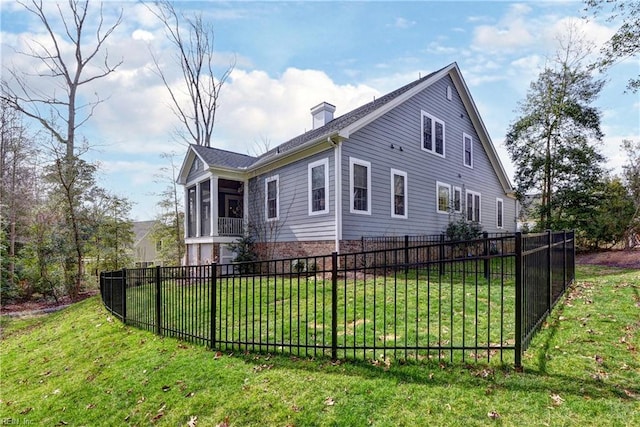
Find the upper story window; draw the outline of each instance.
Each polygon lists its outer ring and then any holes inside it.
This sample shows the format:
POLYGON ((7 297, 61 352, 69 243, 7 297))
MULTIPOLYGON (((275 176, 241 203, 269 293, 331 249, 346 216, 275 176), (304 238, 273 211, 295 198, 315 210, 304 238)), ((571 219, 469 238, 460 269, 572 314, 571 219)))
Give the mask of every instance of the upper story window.
POLYGON ((424 150, 440 156, 445 157, 445 125, 443 121, 423 111, 422 112, 422 149, 424 150))
POLYGON ((500 229, 504 227, 503 206, 503 199, 497 197, 496 202, 496 227, 500 229))
POLYGON ((277 220, 279 215, 279 176, 277 175, 265 179, 265 215, 268 220, 277 220))
POLYGON ((329 178, 328 167, 328 159, 324 159, 308 164, 308 179, 309 215, 313 215, 327 213, 329 212, 328 199, 329 178))
POLYGON ((391 169, 391 216, 397 218, 408 218, 407 199, 407 176, 406 172, 393 169, 391 169))
POLYGON ((447 214, 450 212, 451 202, 451 186, 448 184, 437 182, 436 185, 437 208, 437 212, 447 214))
POLYGON ((471 136, 463 132, 463 153, 464 165, 468 167, 473 168, 473 140, 471 136))
POLYGON ((479 223, 481 222, 481 194, 473 191, 467 190, 466 195, 467 198, 466 209, 467 210, 466 215, 467 220, 479 223))
POLYGON ((350 213, 371 214, 371 196, 370 192, 371 186, 371 163, 353 158, 350 158, 350 213))
POLYGON ((197 214, 196 185, 188 188, 187 191, 187 237, 196 237, 197 225, 197 214))

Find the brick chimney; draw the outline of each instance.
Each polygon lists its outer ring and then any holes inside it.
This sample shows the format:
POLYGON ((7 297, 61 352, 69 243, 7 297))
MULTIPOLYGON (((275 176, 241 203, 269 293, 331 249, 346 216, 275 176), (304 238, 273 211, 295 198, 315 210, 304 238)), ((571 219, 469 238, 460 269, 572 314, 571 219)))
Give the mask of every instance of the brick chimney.
POLYGON ((311 112, 313 120, 313 129, 315 129, 323 126, 333 119, 333 114, 336 108, 335 106, 326 102, 323 102, 312 108, 311 107, 311 112))

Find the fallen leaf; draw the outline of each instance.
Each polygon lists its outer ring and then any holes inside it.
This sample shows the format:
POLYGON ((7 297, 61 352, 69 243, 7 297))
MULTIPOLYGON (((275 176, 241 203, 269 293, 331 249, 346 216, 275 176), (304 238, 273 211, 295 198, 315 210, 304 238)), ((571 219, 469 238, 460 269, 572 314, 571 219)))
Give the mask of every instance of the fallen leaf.
POLYGON ((494 411, 489 411, 491 412, 488 412, 487 416, 492 419, 496 420, 501 418, 501 416, 498 412, 494 411))
POLYGON ((28 407, 26 408, 21 411, 20 412, 21 415, 25 415, 32 411, 33 408, 32 407, 28 407))
POLYGON ((185 397, 185 398, 189 398, 194 396, 194 393, 192 392, 190 392, 186 394, 185 397))
POLYGON ((229 427, 229 416, 225 417, 223 422, 216 425, 216 427, 229 427))
POLYGON ((55 425, 58 426, 63 426, 68 425, 68 422, 64 421, 65 420, 61 420, 55 425))
POLYGON ((557 394, 553 394, 550 396, 552 400, 554 406, 560 406, 564 401, 564 399, 560 396, 557 394))
POLYGON ((162 388, 162 391, 165 392, 169 391, 171 389, 170 386, 166 385, 165 384, 162 388))
POLYGON ((95 408, 95 404, 91 403, 87 405, 86 408, 87 409, 91 409, 95 408))
POLYGON ((594 360, 595 358, 596 363, 601 364, 603 363, 603 360, 602 356, 596 355, 595 354, 594 360))
POLYGON ((329 397, 328 397, 324 400, 324 404, 327 406, 334 406, 335 404, 335 400, 333 398, 329 397))
POLYGON ((188 427, 196 427, 197 425, 197 420, 198 420, 197 416, 191 416, 190 419, 187 424, 188 427))

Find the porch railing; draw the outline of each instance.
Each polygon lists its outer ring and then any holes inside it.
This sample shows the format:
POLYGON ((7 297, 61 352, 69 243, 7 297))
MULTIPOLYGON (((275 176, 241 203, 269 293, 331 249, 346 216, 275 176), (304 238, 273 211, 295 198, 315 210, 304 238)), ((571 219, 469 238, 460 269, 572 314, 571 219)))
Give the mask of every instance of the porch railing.
POLYGON ((218 234, 221 236, 242 236, 244 231, 244 225, 243 218, 220 217, 218 220, 218 234))

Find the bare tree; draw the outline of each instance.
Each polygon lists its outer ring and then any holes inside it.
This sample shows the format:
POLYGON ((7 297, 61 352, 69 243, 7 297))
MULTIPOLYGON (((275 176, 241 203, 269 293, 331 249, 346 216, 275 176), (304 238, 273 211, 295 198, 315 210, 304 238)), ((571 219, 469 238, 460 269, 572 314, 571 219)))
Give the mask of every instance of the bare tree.
POLYGON ((97 95, 95 101, 87 101, 79 95, 81 88, 112 73, 122 64, 122 60, 111 65, 105 45, 106 40, 121 23, 122 10, 112 25, 105 25, 103 10, 101 4, 96 26, 91 28, 94 17, 89 11, 89 1, 68 0, 68 10, 64 10, 60 4, 56 5, 62 28, 53 29, 54 16, 48 16, 42 0, 19 2, 27 11, 36 16, 44 27, 49 38, 48 43, 33 40, 28 45, 28 51, 18 52, 39 63, 38 70, 45 70, 32 74, 25 70, 12 69, 8 71, 11 82, 3 80, 2 100, 18 111, 40 123, 52 136, 56 143, 65 147, 64 154, 54 145, 53 153, 56 159, 52 169, 60 187, 64 191, 63 201, 66 212, 67 226, 64 231, 69 233, 69 241, 73 242, 73 257, 68 257, 65 270, 68 279, 74 282, 68 284, 71 296, 77 296, 82 284, 82 262, 84 246, 83 235, 79 222, 83 187, 78 177, 86 177, 87 169, 76 151, 76 130, 91 118, 96 108, 102 101, 97 95), (42 79, 51 79, 44 85, 42 79), (103 63, 95 65, 100 58, 103 63))
POLYGON ((163 153, 162 157, 169 161, 169 167, 162 167, 162 173, 157 176, 158 182, 166 183, 166 186, 162 192, 157 195, 161 197, 157 204, 161 211, 154 226, 152 233, 156 241, 161 241, 161 249, 159 255, 162 261, 166 262, 170 265, 180 265, 184 256, 185 251, 184 234, 184 212, 181 202, 182 199, 179 193, 179 188, 177 182, 177 174, 178 166, 174 160, 175 154, 171 153, 163 153))
POLYGON ((29 44, 28 51, 20 53, 41 63, 37 69, 45 70, 34 75, 24 70, 11 69, 7 71, 15 84, 2 80, 5 91, 2 96, 12 107, 38 122, 55 137, 58 142, 66 146, 66 159, 70 160, 75 154, 75 131, 90 119, 95 109, 103 100, 96 96, 96 100, 80 104, 78 97, 80 89, 91 82, 105 77, 113 72, 122 64, 122 60, 110 66, 108 53, 105 48, 102 65, 97 67, 93 73, 86 75, 85 71, 90 63, 94 65, 107 39, 121 22, 122 12, 113 24, 105 28, 101 5, 98 24, 92 36, 96 38, 91 45, 84 44, 86 33, 93 30, 87 27, 89 1, 68 0, 70 16, 67 16, 59 4, 57 8, 64 30, 63 34, 58 34, 51 25, 52 20, 46 15, 42 0, 29 2, 18 2, 39 19, 48 33, 50 45, 34 40, 29 44), (48 87, 50 91, 46 92, 31 84, 31 77, 52 79, 51 84, 39 84, 40 87, 48 87), (65 47, 68 43, 71 47, 69 53, 65 47), (56 89, 62 88, 62 96, 56 89), (58 126, 61 121, 64 125, 58 126))
POLYGON ((178 13, 169 1, 154 2, 154 7, 148 6, 149 10, 161 21, 164 26, 168 40, 176 48, 176 61, 180 64, 182 75, 184 92, 179 91, 173 87, 158 58, 152 53, 154 63, 158 74, 161 78, 170 95, 172 103, 172 111, 182 124, 186 133, 180 133, 186 142, 209 147, 211 142, 220 92, 222 87, 236 64, 232 63, 222 71, 219 77, 215 77, 214 48, 214 31, 212 26, 204 21, 200 13, 191 18, 178 13), (183 102, 184 94, 188 99, 183 102))

